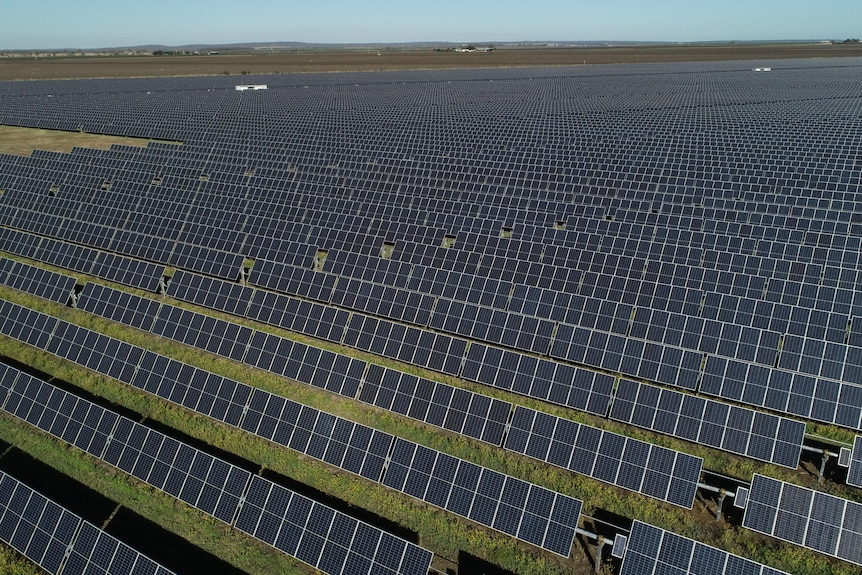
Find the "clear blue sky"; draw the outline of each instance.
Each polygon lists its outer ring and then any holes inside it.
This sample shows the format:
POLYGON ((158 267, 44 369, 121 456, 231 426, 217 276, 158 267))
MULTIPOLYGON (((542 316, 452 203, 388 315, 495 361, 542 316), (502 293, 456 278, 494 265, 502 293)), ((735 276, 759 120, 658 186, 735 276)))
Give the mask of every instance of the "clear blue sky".
POLYGON ((498 0, 304 0, 300 1, 282 0, 3 0, 0 10, 0 49, 23 49, 94 48, 156 44, 170 45, 290 41, 335 43, 441 41, 464 43, 536 40, 584 41, 593 40, 678 41, 719 40, 840 39, 862 36, 862 0, 540 0, 528 1, 498 0))

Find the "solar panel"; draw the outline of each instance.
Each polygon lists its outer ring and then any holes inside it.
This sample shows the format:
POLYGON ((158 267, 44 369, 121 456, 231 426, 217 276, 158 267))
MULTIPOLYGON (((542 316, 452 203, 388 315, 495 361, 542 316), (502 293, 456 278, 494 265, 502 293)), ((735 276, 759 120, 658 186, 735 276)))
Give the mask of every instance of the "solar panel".
POLYGON ((647 573, 664 573, 700 575, 721 575, 727 573, 751 575, 777 575, 784 573, 769 567, 662 529, 636 520, 633 524, 628 538, 619 575, 641 575, 647 573))
POLYGON ((240 255, 206 247, 182 243, 178 243, 170 259, 169 263, 177 267, 199 272, 204 274, 226 279, 235 279, 239 276, 244 257, 240 255))
POLYGON ((170 575, 171 572, 147 557, 139 553, 114 537, 88 522, 83 521, 78 535, 69 552, 68 558, 61 572, 65 574, 122 575, 126 574, 133 575, 170 575))
POLYGON ((197 275, 178 269, 173 275, 168 285, 167 295, 183 301, 194 303, 213 309, 240 316, 244 316, 251 300, 253 289, 249 287, 213 278, 197 275))
POLYGON ((262 260, 256 260, 249 277, 249 284, 294 296, 299 296, 327 303, 331 301, 338 276, 285 263, 262 260))
POLYGON ((45 570, 50 573, 58 573, 62 564, 67 550, 74 542, 82 520, 78 517, 6 473, 0 471, 0 492, 2 499, 0 506, 0 540, 12 547, 45 570))
POLYGON ((320 304, 301 300, 290 296, 256 290, 252 297, 246 316, 250 319, 258 321, 341 344, 345 328, 348 322, 349 312, 320 304), (316 318, 309 322, 310 317, 316 318))
POLYGON ((370 365, 363 382, 359 396, 360 400, 378 407, 499 446, 502 441, 505 429, 512 407, 511 403, 491 398, 483 395, 380 366, 370 365))
POLYGON ((505 350, 472 342, 465 357, 461 376, 465 379, 500 388, 598 415, 605 416, 613 393, 614 377, 594 371, 535 357, 509 350, 505 350))
POLYGON ((72 293, 77 280, 73 277, 50 271, 22 262, 17 262, 9 264, 7 259, 3 257, 5 273, 4 284, 8 286, 57 303, 66 304, 72 293))
POLYGON ((69 244, 50 238, 44 238, 33 256, 35 260, 59 267, 86 274, 90 273, 94 261, 98 255, 95 250, 81 246, 69 244))
POLYGON ((550 352, 551 357, 627 375, 656 381, 669 385, 689 390, 695 390, 699 378, 703 356, 701 352, 680 347, 647 342, 612 333, 559 323, 550 352))
POLYGON ((58 321, 49 342, 47 341, 40 347, 50 353, 126 383, 130 382, 144 352, 142 348, 102 335, 88 329, 63 321, 58 321))
POLYGON ((767 477, 755 473, 751 486, 743 522, 744 527, 830 555, 855 564, 862 565, 862 551, 858 546, 862 533, 862 504, 767 477))
POLYGON ((43 238, 37 235, 28 233, 21 230, 7 228, 3 228, 3 244, 6 251, 23 257, 35 259, 35 255, 43 238))
POLYGON ((154 334, 169 338, 222 356, 237 361, 242 361, 253 332, 251 328, 229 322, 196 312, 169 305, 161 305, 156 315, 151 330, 154 334))
POLYGON ((847 474, 847 484, 856 487, 862 487, 862 436, 857 435, 855 438, 853 447, 851 453, 850 462, 847 474))
POLYGON ((157 292, 165 271, 165 266, 154 263, 138 260, 117 254, 105 252, 100 252, 96 257, 93 264, 92 275, 104 279, 125 285, 140 288, 150 292, 157 292))
POLYGON ((427 573, 432 557, 432 553, 331 509, 301 495, 254 475, 248 489, 248 494, 236 522, 237 528, 324 572, 333 574, 366 572, 397 573, 421 575, 427 573))
POLYGON ((148 332, 153 325, 156 315, 161 304, 153 300, 91 282, 87 282, 78 297, 77 308, 148 332))
POLYGON ((15 339, 43 349, 51 338, 59 322, 57 319, 4 300, 0 306, 3 321, 0 325, 0 332, 15 339))
POLYGON ((382 480, 383 484, 424 501, 430 501, 455 513, 566 557, 569 556, 580 514, 581 502, 569 497, 401 439, 396 439, 385 475, 382 480))
POLYGON ((795 469, 798 465, 805 431, 804 423, 773 415, 694 396, 625 379, 620 379, 609 418, 731 452, 795 469))
POLYGON ((749 404, 800 417, 839 425, 853 429, 859 429, 862 416, 862 391, 857 384, 817 377, 804 373, 756 365, 714 356, 707 356, 699 392, 749 404))
POLYGON ((522 407, 516 406, 503 448, 527 455, 536 459, 665 501, 687 508, 693 505, 702 466, 702 459, 679 452, 522 407))

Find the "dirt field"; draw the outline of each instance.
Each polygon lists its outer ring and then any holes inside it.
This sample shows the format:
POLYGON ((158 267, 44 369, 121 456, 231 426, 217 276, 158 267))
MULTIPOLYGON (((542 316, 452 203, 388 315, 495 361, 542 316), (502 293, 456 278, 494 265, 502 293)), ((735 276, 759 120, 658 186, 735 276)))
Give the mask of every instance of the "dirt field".
POLYGON ((0 125, 0 153, 15 155, 28 156, 36 149, 48 151, 70 153, 73 147, 79 147, 95 149, 108 149, 114 144, 143 147, 150 141, 146 139, 114 136, 106 136, 82 133, 6 126, 0 125))
POLYGON ((462 53, 425 51, 356 51, 308 51, 295 53, 181 56, 18 58, 0 58, 0 80, 118 77, 146 77, 231 74, 256 74, 390 70, 580 65, 626 63, 738 60, 763 60, 795 58, 862 56, 862 44, 794 44, 730 45, 697 45, 596 48, 501 49, 491 52, 462 53))

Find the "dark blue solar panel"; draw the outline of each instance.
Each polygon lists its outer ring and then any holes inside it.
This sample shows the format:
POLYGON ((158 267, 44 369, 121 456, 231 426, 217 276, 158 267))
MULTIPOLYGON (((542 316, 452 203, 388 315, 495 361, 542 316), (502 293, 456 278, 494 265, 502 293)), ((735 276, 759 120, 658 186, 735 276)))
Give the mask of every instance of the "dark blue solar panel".
POLYGON ((214 309, 235 315, 244 316, 251 300, 253 289, 239 284, 189 273, 183 270, 178 270, 172 276, 167 289, 167 295, 186 302, 195 303, 211 309, 214 309))
POLYGON ((158 310, 161 304, 157 301, 146 298, 90 282, 88 282, 84 287, 78 297, 77 308, 133 327, 147 331, 151 328, 158 310))
POLYGON ((107 280, 126 285, 143 289, 150 292, 157 292, 165 272, 165 266, 126 257, 121 255, 104 252, 100 252, 93 263, 92 275, 107 280))
POLYGON ((851 453, 851 458, 847 476, 847 484, 857 487, 862 487, 862 436, 856 436, 851 453))
POLYGON ((0 538, 49 573, 101 573, 107 575, 123 573, 146 573, 162 575, 170 575, 169 571, 108 534, 61 507, 7 474, 0 472, 0 493, 4 494, 0 524, 0 538))
POLYGON ((747 528, 831 555, 856 564, 862 564, 862 554, 851 546, 851 542, 858 540, 861 526, 859 519, 862 515, 862 506, 858 503, 760 475, 755 473, 750 489, 743 524, 747 528))
POLYGON ((760 575, 768 573, 777 575, 783 573, 766 566, 680 536, 651 525, 635 520, 628 538, 623 561, 620 571, 620 575, 639 575, 645 573, 656 573, 686 575, 721 575, 726 573, 760 575))
POLYGON ((14 262, 10 264, 6 259, 5 273, 0 276, 6 286, 58 303, 66 304, 70 298, 76 283, 76 278, 47 270, 21 262, 14 262))

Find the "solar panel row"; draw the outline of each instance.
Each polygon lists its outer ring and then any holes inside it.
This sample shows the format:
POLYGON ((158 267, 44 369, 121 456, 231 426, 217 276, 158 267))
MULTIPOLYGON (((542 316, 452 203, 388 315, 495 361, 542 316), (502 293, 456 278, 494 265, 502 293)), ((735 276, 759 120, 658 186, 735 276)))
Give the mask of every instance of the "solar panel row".
MULTIPOLYGON (((307 498, 165 435, 7 366, 3 384, 4 410, 108 463, 212 516, 254 536, 331 575, 362 573, 407 574, 424 575, 428 570, 432 556, 430 552, 307 498), (295 538, 292 546, 276 545, 274 534, 292 532, 295 538), (279 515, 279 505, 288 501, 305 514, 279 515), (358 541, 356 550, 351 547, 360 524, 365 535, 376 544, 369 548, 368 541, 358 541), (329 522, 316 526, 311 522, 314 517, 327 517, 329 522), (321 553, 325 545, 333 555, 324 558, 321 553), (265 533, 258 523, 263 522, 271 531, 265 533)), ((83 552, 100 548, 96 544, 83 552)))
MULTIPOLYGON (((787 419, 623 379, 615 391, 613 377, 516 354, 512 352, 472 344, 462 376, 529 396, 547 398, 555 402, 602 416, 607 415, 609 402, 614 399, 611 418, 717 448, 794 468, 798 465, 805 424, 787 419), (479 354, 480 361, 469 362, 473 354, 479 354)), ((251 355, 246 362, 270 371, 276 366, 276 373, 354 398, 357 386, 343 387, 330 373, 337 358, 331 353, 321 362, 321 350, 265 334, 253 335, 250 329, 164 304, 161 317, 169 316, 171 331, 157 323, 153 332, 242 362, 249 343, 254 339, 251 355), (273 348, 272 354, 262 353, 265 348, 273 348)), ((359 400, 500 446, 511 405, 501 403, 494 411, 498 414, 492 421, 488 419, 491 400, 483 396, 372 365, 363 377, 364 368, 356 367, 357 383, 362 380, 359 400), (419 385, 424 397, 413 404, 419 385), (477 413, 470 413, 471 405, 483 405, 477 413)))
MULTIPOLYGON (((384 482, 387 473, 386 462, 391 453, 394 437, 275 395, 130 345, 116 341, 86 329, 57 321, 57 335, 47 343, 49 351, 56 348, 66 358, 108 375, 116 373, 127 378, 122 380, 133 386, 226 423, 377 482, 384 482), (91 352, 90 347, 111 351, 118 346, 126 346, 123 362, 110 355, 91 352)), ((548 550, 568 556, 572 540, 565 549, 558 546, 570 529, 573 535, 579 516, 573 516, 564 534, 547 538, 557 546, 548 550)), ((189 498, 194 498, 196 503, 199 492, 191 492, 189 498)), ((113 432, 124 438, 124 429, 113 432)), ((26 308, 15 306, 21 314, 26 308)), ((551 493, 557 498, 566 496, 551 493)))

